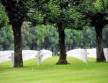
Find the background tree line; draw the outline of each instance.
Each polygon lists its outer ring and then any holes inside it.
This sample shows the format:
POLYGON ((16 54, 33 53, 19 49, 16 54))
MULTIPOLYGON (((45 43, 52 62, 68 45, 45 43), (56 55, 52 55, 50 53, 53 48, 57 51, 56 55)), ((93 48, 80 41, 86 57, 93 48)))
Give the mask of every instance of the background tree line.
MULTIPOLYGON (((26 21, 22 27, 22 45, 23 49, 28 50, 26 49, 35 50, 39 50, 43 48, 53 50, 51 51, 56 52, 59 50, 57 49, 58 43, 58 36, 57 29, 50 25, 40 25, 32 27, 28 26, 27 27, 26 21)), ((95 33, 95 29, 93 28, 87 28, 83 30, 77 30, 67 29, 65 30, 66 38, 65 37, 66 50, 70 50, 76 48, 95 48, 96 46, 96 37, 93 35, 97 34, 95 33)), ((5 27, 1 28, 0 33, 0 50, 13 50, 14 47, 13 32, 11 28, 11 26, 7 26, 9 27, 5 27)), ((103 31, 103 36, 104 46, 105 48, 108 47, 108 40, 107 36, 108 32, 108 28, 104 28, 103 31)))

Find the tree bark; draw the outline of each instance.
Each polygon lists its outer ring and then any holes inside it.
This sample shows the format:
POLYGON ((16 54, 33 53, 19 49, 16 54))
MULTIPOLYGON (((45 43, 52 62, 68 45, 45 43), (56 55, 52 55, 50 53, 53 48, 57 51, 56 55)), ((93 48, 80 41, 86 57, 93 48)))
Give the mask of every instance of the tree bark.
POLYGON ((104 62, 105 60, 105 58, 103 50, 103 45, 102 32, 102 28, 97 27, 95 28, 96 32, 96 54, 97 56, 96 61, 99 62, 104 62))
POLYGON ((58 29, 59 37, 59 49, 60 53, 59 60, 57 63, 58 64, 68 64, 67 60, 66 59, 66 55, 65 42, 65 37, 64 28, 63 30, 62 25, 58 25, 58 29))
POLYGON ((14 67, 23 67, 22 53, 22 47, 21 34, 21 25, 23 24, 19 23, 14 23, 16 24, 12 24, 13 33, 14 37, 14 67))

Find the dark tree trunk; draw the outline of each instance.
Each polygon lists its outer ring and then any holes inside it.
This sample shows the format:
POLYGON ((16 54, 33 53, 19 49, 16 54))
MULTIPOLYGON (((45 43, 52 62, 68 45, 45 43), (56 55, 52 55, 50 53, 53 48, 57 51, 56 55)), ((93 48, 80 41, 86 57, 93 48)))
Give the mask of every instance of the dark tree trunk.
POLYGON ((21 34, 21 25, 23 24, 19 23, 14 23, 16 24, 12 24, 13 33, 14 37, 14 67, 23 67, 22 53, 22 47, 21 34))
POLYGON ((57 63, 58 64, 68 64, 67 60, 66 59, 66 55, 65 42, 65 35, 64 30, 60 24, 58 27, 59 39, 59 49, 60 53, 59 60, 57 63))
POLYGON ((96 58, 97 62, 104 62, 105 60, 103 49, 103 45, 102 32, 102 28, 97 27, 95 28, 96 32, 96 48, 97 60, 96 58))

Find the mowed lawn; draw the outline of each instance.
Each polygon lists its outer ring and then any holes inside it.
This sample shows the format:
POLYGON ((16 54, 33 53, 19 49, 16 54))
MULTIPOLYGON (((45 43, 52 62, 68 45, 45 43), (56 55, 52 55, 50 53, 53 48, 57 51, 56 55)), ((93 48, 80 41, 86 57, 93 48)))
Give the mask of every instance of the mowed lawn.
POLYGON ((14 68, 10 67, 10 62, 0 63, 0 83, 108 83, 108 63, 96 63, 95 59, 88 59, 88 63, 86 64, 79 60, 71 57, 68 57, 68 62, 71 64, 65 65, 56 65, 57 60, 58 62, 58 58, 57 56, 46 59, 40 66, 38 66, 36 61, 38 60, 34 59, 27 61, 24 62, 24 67, 22 68, 14 68))

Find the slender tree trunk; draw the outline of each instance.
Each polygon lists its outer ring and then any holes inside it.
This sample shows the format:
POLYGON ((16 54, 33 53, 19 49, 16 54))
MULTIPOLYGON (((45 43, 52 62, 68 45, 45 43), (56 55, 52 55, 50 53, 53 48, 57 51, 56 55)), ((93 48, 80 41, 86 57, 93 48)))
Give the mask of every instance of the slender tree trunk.
POLYGON ((23 67, 22 53, 22 47, 21 34, 21 24, 19 23, 15 23, 17 24, 12 24, 13 31, 14 39, 14 67, 23 67))
POLYGON ((105 60, 103 49, 103 45, 102 34, 102 28, 97 27, 95 28, 96 32, 96 48, 97 60, 96 58, 97 62, 104 62, 105 60))
POLYGON ((65 42, 65 37, 64 28, 63 30, 61 25, 58 26, 59 39, 59 49, 60 53, 59 60, 57 63, 58 64, 68 64, 67 60, 66 59, 66 55, 65 42))

